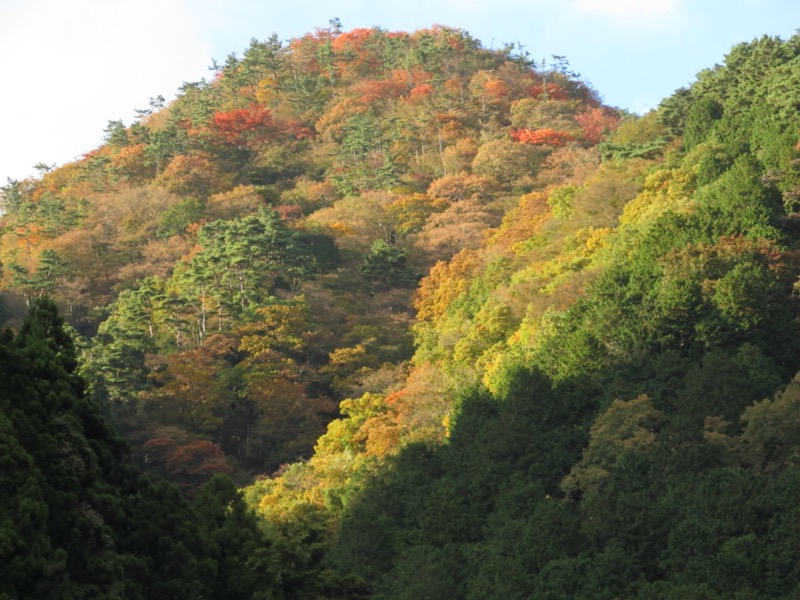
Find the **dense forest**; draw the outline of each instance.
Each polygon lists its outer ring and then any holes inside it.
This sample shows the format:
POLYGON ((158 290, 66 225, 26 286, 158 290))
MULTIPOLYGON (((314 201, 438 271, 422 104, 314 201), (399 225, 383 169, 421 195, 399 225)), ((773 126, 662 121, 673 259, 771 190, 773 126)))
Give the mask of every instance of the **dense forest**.
POLYGON ((440 26, 410 33, 371 29, 344 31, 335 19, 330 26, 285 42, 274 35, 212 65, 210 80, 184 83, 173 102, 156 96, 131 125, 109 121, 103 144, 71 163, 1 187, 0 250, 3 331, 0 341, 0 599, 48 598, 235 599, 791 599, 800 593, 800 35, 745 42, 644 116, 612 107, 560 57, 536 62, 517 46, 489 50, 463 30, 440 26))

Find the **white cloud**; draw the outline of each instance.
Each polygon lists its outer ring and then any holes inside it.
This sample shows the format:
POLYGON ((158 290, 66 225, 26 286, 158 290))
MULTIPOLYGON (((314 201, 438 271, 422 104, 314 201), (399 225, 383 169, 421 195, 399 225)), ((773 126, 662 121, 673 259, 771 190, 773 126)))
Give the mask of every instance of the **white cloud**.
POLYGON ((655 24, 674 17, 678 11, 680 0, 577 0, 574 7, 580 13, 605 17, 616 23, 623 25, 634 25, 655 24))
POLYGON ((183 80, 204 77, 211 58, 209 47, 199 38, 188 1, 181 0, 22 0, 5 7, 0 29, 0 71, 4 80, 4 92, 0 97, 0 114, 3 120, 0 137, 0 185, 5 183, 6 177, 21 178, 31 174, 33 164, 40 162, 62 164, 99 145, 107 122, 119 118, 130 124, 135 109, 147 107, 149 98, 159 95, 172 97, 183 80))

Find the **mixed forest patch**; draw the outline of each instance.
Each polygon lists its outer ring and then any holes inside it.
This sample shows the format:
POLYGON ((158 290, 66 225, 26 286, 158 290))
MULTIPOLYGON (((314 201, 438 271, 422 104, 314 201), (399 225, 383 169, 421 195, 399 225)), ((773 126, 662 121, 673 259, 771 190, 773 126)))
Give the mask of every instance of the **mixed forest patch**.
POLYGON ((343 30, 336 24, 285 43, 274 36, 214 65, 214 79, 184 84, 173 103, 155 98, 133 125, 110 121, 103 145, 72 163, 2 187, 2 294, 8 331, 1 340, 0 445, 4 445, 0 522, 0 597, 239 598, 794 598, 798 592, 800 412, 798 318, 800 170, 800 38, 765 37, 735 46, 724 60, 642 117, 609 106, 558 57, 544 67, 511 46, 491 51, 463 30, 439 26, 411 33, 369 29, 343 30))

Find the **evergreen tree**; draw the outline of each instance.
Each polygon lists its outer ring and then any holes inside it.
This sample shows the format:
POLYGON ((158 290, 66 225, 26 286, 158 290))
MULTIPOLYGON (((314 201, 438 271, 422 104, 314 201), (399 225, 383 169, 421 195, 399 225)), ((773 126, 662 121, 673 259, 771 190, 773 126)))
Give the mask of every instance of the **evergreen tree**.
POLYGON ((7 598, 136 598, 268 598, 277 578, 269 547, 229 480, 213 480, 193 508, 174 486, 165 482, 154 484, 129 464, 126 446, 105 421, 99 409, 84 392, 84 383, 76 373, 77 363, 74 345, 51 300, 37 300, 17 337, 7 331, 0 334, 0 538, 0 596, 7 598))
POLYGON ((370 253, 365 258, 360 270, 363 277, 369 284, 378 290, 383 291, 393 288, 413 286, 417 279, 407 264, 407 259, 405 250, 399 247, 390 245, 382 240, 378 240, 373 243, 370 253))

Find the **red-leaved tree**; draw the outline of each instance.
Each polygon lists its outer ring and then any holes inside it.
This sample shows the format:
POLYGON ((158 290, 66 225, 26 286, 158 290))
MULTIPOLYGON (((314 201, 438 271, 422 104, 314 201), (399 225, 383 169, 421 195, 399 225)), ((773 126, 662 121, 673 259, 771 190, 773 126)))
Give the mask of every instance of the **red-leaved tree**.
POLYGON ((212 119, 212 132, 226 143, 240 147, 251 147, 267 141, 274 132, 275 124, 270 110, 258 104, 253 104, 247 107, 215 112, 212 119))
POLYGON ((620 123, 620 118, 616 115, 611 113, 606 109, 598 107, 587 110, 587 111, 580 114, 576 115, 575 119, 581 127, 584 139, 592 143, 598 143, 602 140, 604 136, 618 128, 620 123))

